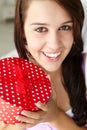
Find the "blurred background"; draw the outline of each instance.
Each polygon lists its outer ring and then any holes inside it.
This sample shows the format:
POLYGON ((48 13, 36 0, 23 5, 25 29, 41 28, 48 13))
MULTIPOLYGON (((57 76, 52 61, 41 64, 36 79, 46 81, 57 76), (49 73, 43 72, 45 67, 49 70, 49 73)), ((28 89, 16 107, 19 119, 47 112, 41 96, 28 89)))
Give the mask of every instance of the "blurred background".
POLYGON ((15 46, 14 45, 14 16, 15 8, 16 0, 0 0, 0 56, 1 58, 4 54, 5 55, 14 50, 15 46))

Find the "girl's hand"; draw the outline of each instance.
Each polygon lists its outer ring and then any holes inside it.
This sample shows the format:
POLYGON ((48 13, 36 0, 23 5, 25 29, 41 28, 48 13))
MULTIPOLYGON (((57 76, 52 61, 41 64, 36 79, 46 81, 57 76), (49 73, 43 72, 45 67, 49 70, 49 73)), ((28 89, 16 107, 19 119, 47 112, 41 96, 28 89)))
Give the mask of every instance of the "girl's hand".
POLYGON ((8 124, 3 123, 5 122, 0 121, 0 130, 24 130, 22 127, 14 125, 8 124))
POLYGON ((40 107, 40 111, 37 112, 25 111, 26 110, 22 111, 21 115, 22 114, 21 116, 17 116, 16 120, 17 118, 17 120, 23 122, 19 124, 22 125, 20 126, 26 128, 27 126, 27 128, 32 127, 39 123, 46 122, 50 122, 48 123, 55 124, 53 123, 57 120, 59 111, 61 111, 59 109, 52 99, 46 104, 42 104, 41 102, 36 103, 36 105, 39 109, 40 107))
POLYGON ((0 130, 3 130, 6 126, 6 124, 2 121, 0 121, 0 130))

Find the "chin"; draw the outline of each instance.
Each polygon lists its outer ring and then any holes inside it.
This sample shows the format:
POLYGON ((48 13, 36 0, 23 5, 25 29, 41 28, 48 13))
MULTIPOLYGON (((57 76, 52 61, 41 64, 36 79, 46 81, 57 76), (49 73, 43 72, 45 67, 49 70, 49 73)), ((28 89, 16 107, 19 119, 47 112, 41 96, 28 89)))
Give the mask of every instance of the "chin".
POLYGON ((57 72, 59 70, 58 66, 57 68, 44 68, 45 71, 49 73, 57 72))

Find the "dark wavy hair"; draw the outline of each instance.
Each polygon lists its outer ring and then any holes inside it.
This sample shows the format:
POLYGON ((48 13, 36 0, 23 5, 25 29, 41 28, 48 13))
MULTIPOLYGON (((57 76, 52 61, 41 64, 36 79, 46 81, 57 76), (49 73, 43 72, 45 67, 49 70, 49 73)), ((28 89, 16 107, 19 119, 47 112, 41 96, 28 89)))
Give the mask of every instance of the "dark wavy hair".
MULTIPOLYGON (((83 58, 82 54, 83 48, 82 32, 82 28, 84 19, 84 12, 82 4, 80 0, 53 0, 56 2, 64 8, 70 15, 72 17, 74 29, 73 33, 75 44, 73 44, 73 45, 70 52, 63 62, 62 65, 62 71, 64 82, 63 82, 65 89, 66 90, 68 94, 70 99, 70 103, 72 107, 72 112, 74 113, 74 117, 73 118, 78 125, 81 126, 85 125, 87 122, 87 107, 86 92, 86 88, 84 74, 82 66, 83 62, 83 58)), ((19 55, 19 57, 24 58, 28 60, 30 54, 26 48, 27 43, 26 40, 24 32, 24 23, 26 18, 27 12, 28 7, 29 9, 30 3, 34 0, 17 0, 16 8, 15 13, 14 35, 15 45, 19 55)))

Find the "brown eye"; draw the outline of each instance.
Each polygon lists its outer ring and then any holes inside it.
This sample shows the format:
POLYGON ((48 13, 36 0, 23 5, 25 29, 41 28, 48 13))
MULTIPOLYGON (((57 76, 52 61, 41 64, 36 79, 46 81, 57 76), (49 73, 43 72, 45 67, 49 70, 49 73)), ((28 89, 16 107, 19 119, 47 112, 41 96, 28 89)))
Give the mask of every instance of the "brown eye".
POLYGON ((40 33, 46 32, 47 30, 47 29, 43 27, 40 27, 34 30, 40 33))
POLYGON ((72 29, 72 27, 68 25, 65 25, 61 27, 58 29, 61 30, 67 31, 72 29))

